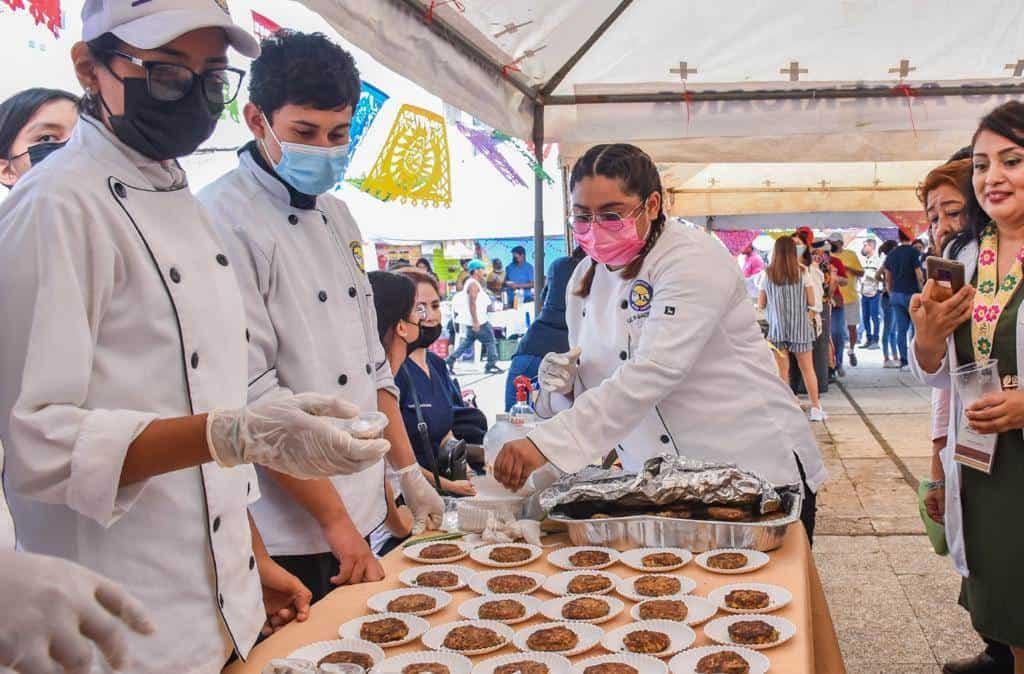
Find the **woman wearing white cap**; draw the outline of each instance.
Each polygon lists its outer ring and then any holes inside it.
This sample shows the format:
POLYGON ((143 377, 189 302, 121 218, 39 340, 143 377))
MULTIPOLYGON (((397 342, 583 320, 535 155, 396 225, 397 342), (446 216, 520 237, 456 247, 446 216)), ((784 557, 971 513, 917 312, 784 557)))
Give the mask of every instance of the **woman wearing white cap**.
MULTIPOLYGON (((19 539, 25 549, 70 559, 123 584, 152 614, 156 636, 129 636, 130 672, 219 672, 234 651, 244 659, 260 631, 307 611, 309 591, 269 559, 246 510, 258 494, 252 461, 301 478, 353 472, 377 462, 389 447, 387 441, 354 440, 322 416, 352 416, 358 410, 340 399, 319 395, 285 396, 246 407, 246 326, 238 284, 209 217, 191 193, 176 158, 192 153, 212 132, 223 107, 236 95, 243 72, 226 67, 228 45, 251 57, 259 53, 256 41, 232 22, 224 4, 210 0, 153 0, 143 3, 88 0, 83 10, 84 40, 71 49, 75 68, 86 95, 84 115, 65 149, 29 173, 0 208, 0 311, 5 318, 0 329, 0 434, 9 454, 5 475, 19 539)), ((64 656, 80 665, 82 652, 64 656)))

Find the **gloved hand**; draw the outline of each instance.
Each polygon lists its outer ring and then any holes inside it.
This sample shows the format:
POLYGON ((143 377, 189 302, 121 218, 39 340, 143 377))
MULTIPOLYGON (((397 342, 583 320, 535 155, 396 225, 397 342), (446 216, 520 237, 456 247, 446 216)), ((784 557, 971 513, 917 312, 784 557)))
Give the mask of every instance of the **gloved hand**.
POLYGON ((304 393, 256 403, 244 408, 229 410, 215 410, 209 413, 207 423, 207 442, 211 455, 221 466, 230 467, 245 463, 257 463, 301 479, 306 479, 359 472, 377 463, 391 447, 386 439, 356 439, 332 422, 331 417, 343 419, 355 417, 360 412, 356 406, 340 398, 312 393, 304 393))
POLYGON ((414 517, 413 535, 421 533, 426 529, 438 529, 441 525, 444 513, 444 503, 434 486, 426 479, 416 462, 396 472, 399 476, 402 494, 414 517))
POLYGON ((581 350, 578 346, 565 353, 549 353, 545 355, 538 369, 538 382, 543 392, 567 395, 573 392, 573 386, 578 368, 578 360, 581 354, 581 350))
POLYGON ((22 674, 47 674, 58 671, 76 674, 89 672, 93 661, 93 643, 114 669, 119 670, 127 664, 125 634, 129 629, 140 634, 151 634, 154 630, 144 608, 119 585, 74 563, 58 558, 12 551, 0 551, 0 606, 6 607, 0 612, 0 670, 7 666, 22 674))

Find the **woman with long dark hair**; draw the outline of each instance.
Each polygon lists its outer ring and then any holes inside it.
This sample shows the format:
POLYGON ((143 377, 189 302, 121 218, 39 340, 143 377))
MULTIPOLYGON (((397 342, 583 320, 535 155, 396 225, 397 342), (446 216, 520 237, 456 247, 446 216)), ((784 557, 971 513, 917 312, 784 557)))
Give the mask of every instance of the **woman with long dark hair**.
POLYGON ((33 166, 38 164, 48 155, 66 144, 78 119, 78 98, 69 92, 57 89, 33 88, 19 92, 0 103, 0 184, 10 188, 33 166))
POLYGON ((791 391, 781 381, 760 330, 740 271, 726 249, 706 234, 666 220, 660 177, 652 159, 635 145, 613 144, 593 146, 576 163, 571 174, 572 212, 569 219, 577 242, 588 255, 577 267, 569 284, 566 307, 570 352, 545 356, 538 371, 541 394, 537 409, 541 414, 564 409, 520 440, 506 444, 495 463, 495 477, 509 488, 520 488, 532 472, 548 462, 566 472, 576 471, 615 448, 626 470, 638 470, 646 459, 668 452, 702 460, 733 462, 777 484, 805 482, 805 521, 809 533, 813 530, 814 494, 827 476, 813 434, 791 391))
POLYGON ((1006 526, 1021 509, 1024 486, 1024 396, 1016 381, 1023 366, 1020 347, 1024 346, 1024 324, 1020 320, 1022 264, 1024 257, 1024 104, 1014 101, 996 108, 982 119, 972 143, 972 188, 967 195, 967 225, 950 246, 947 255, 965 265, 966 286, 945 300, 930 279, 909 306, 916 330, 910 351, 914 371, 925 384, 951 389, 950 419, 946 444, 940 455, 942 474, 937 487, 944 487, 944 523, 951 558, 962 579, 960 602, 970 613, 974 628, 986 638, 1010 645, 1014 652, 1016 673, 1024 673, 1024 626, 1019 611, 1024 575, 1020 560, 1024 552, 1024 538, 1006 526), (982 366, 995 362, 1002 390, 974 398, 950 374, 968 363, 982 366))
POLYGON ((768 339, 776 349, 774 353, 780 376, 784 382, 789 383, 789 354, 794 353, 811 403, 810 416, 811 421, 824 421, 825 417, 819 400, 817 379, 812 358, 813 347, 816 337, 814 329, 815 282, 800 261, 793 238, 785 236, 776 240, 771 262, 767 268, 759 296, 759 307, 766 311, 769 328, 768 339))

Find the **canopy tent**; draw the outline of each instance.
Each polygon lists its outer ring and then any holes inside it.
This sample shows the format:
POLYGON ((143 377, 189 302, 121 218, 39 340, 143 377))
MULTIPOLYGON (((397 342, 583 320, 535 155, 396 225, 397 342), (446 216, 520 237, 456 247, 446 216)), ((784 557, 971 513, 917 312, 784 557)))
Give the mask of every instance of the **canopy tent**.
MULTIPOLYGON (((811 171, 814 182, 782 186, 766 209, 760 192, 732 193, 721 207, 732 213, 912 208, 913 165, 897 166, 906 161, 940 162, 967 142, 979 116, 997 104, 1024 93, 1024 12, 1017 0, 984 0, 979 3, 907 0, 782 0, 772 3, 721 0, 709 4, 667 0, 301 0, 376 59, 486 123, 511 135, 558 142, 567 164, 593 143, 628 140, 641 146, 672 175, 672 164, 735 163, 737 172, 760 175, 749 163, 822 162, 890 163, 895 181, 839 185, 824 166, 811 171)), ((673 212, 692 214, 693 202, 705 199, 704 212, 719 207, 715 183, 697 188, 666 180, 679 198, 673 212)), ((543 228, 538 192, 537 232, 543 228)))

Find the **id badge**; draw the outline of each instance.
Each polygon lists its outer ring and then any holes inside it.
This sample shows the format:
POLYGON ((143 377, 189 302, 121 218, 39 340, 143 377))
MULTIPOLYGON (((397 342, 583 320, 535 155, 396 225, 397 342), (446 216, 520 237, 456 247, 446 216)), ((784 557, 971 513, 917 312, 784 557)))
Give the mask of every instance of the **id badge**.
POLYGON ((983 472, 987 474, 991 474, 998 434, 981 434, 971 428, 964 413, 960 414, 957 433, 957 443, 953 457, 955 461, 963 465, 983 472))

